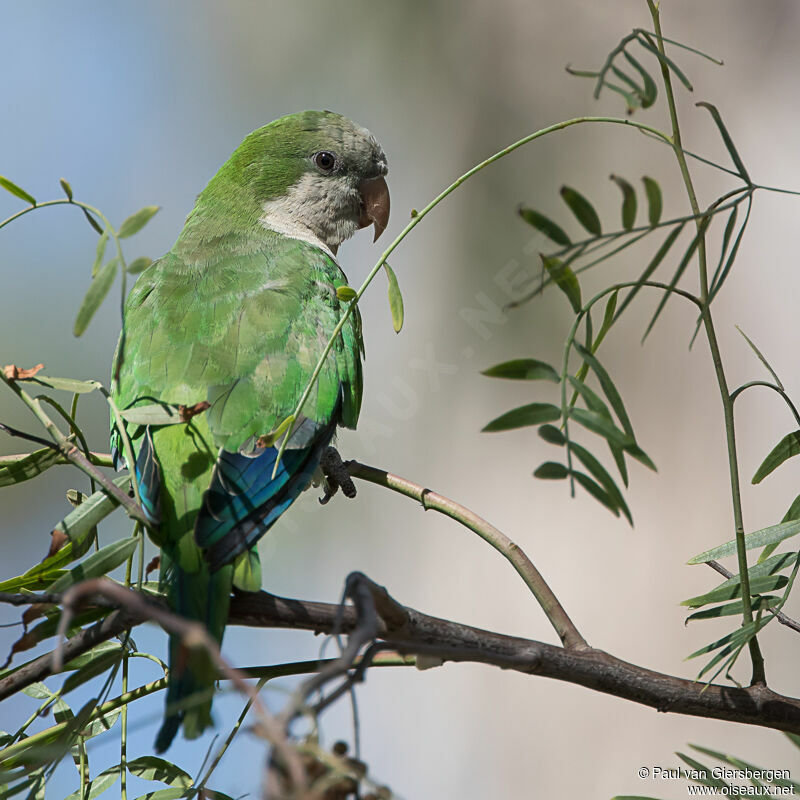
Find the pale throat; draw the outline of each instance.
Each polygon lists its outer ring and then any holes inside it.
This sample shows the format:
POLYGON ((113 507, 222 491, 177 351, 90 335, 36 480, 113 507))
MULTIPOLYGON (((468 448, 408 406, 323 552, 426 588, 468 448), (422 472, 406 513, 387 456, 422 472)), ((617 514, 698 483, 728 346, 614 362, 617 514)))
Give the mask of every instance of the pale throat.
POLYGON ((358 196, 353 197, 353 191, 348 185, 306 173, 299 181, 289 188, 285 195, 265 202, 259 222, 266 228, 282 235, 309 243, 319 248, 336 260, 336 252, 339 244, 354 233, 357 228, 358 206, 358 196))
POLYGON ((276 233, 312 244, 322 250, 336 260, 336 256, 334 250, 306 225, 289 214, 283 209, 273 209, 269 207, 272 203, 277 203, 281 201, 269 201, 265 204, 264 213, 259 221, 266 228, 276 233))

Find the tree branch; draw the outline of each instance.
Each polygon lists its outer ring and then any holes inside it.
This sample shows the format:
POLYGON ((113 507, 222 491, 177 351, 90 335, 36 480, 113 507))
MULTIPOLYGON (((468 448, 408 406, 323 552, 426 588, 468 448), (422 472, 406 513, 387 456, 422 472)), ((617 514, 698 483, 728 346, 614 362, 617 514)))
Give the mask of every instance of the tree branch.
MULTIPOLYGON (((645 669, 593 648, 572 650, 540 642, 484 630, 427 615, 404 606, 403 620, 392 619, 391 627, 381 618, 378 631, 379 640, 401 653, 426 655, 442 661, 479 662, 532 675, 554 678, 652 707, 659 711, 724 720, 800 733, 800 700, 778 694, 759 684, 744 689, 692 681, 645 669)), ((338 605, 288 599, 262 592, 235 596, 231 604, 230 623, 257 627, 275 627, 311 630, 315 632, 350 631, 357 626, 355 609, 347 606, 342 612, 338 605)))
MULTIPOLYGON (((387 619, 379 617, 376 640, 404 654, 415 654, 442 661, 485 663, 531 675, 553 678, 651 707, 661 711, 748 724, 800 734, 800 700, 781 695, 761 685, 740 688, 696 682, 645 669, 593 648, 572 650, 536 641, 497 633, 430 616, 392 601, 390 607, 396 610, 387 619)), ((233 595, 228 624, 255 627, 303 629, 317 633, 348 632, 356 629, 358 622, 354 607, 284 598, 261 592, 233 595)), ((141 622, 116 611, 63 644, 63 656, 66 661, 86 652, 99 643, 141 622)), ((0 700, 52 673, 52 656, 47 654, 25 665, 0 681, 0 700)))

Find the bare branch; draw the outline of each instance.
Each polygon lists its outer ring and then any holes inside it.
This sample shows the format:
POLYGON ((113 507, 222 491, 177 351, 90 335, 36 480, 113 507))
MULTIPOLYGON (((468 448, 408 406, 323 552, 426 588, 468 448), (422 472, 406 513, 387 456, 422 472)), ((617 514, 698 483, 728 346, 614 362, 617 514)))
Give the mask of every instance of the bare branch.
MULTIPOLYGON (((649 706, 657 710, 759 726, 800 734, 800 700, 779 694, 763 686, 740 688, 696 682, 645 669, 595 649, 572 650, 545 643, 484 630, 431 616, 401 605, 390 597, 385 608, 402 609, 402 613, 381 614, 377 627, 377 641, 404 654, 422 655, 441 661, 485 663, 531 675, 538 675, 584 686, 590 689, 649 706)), ((359 625, 355 607, 284 598, 260 592, 233 595, 228 624, 256 627, 303 629, 319 633, 350 632, 359 625)), ((126 606, 127 619, 120 610, 63 644, 63 657, 65 661, 86 652, 99 643, 143 621, 126 606)), ((48 654, 24 666, 0 681, 0 700, 52 673, 52 656, 48 654)), ((153 619, 152 602, 137 598, 136 603, 147 603, 147 619, 153 619)))

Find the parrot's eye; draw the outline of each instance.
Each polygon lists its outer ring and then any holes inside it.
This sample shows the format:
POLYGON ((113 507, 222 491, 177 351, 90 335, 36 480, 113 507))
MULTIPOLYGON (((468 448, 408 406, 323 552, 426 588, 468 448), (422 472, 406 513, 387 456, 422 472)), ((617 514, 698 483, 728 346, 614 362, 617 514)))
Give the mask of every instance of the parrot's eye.
POLYGON ((320 151, 313 156, 314 163, 321 171, 328 172, 332 171, 336 163, 336 159, 333 153, 326 151, 320 151))

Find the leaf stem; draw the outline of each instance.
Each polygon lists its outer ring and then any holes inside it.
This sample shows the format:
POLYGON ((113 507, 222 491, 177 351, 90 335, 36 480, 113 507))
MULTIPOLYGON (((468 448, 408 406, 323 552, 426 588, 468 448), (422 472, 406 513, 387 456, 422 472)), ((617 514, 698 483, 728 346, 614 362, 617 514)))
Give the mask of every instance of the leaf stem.
MULTIPOLYGON (((740 480, 735 434, 733 407, 714 326, 710 311, 706 245, 702 219, 697 218, 696 223, 699 237, 698 250, 701 308, 701 314, 711 354, 723 406, 728 454, 730 480, 739 571, 742 585, 742 608, 743 626, 753 622, 747 559, 745 545, 740 480)), ((658 5, 652 0, 647 0, 655 31, 657 47, 661 54, 660 65, 667 101, 672 130, 672 144, 693 214, 700 215, 700 208, 681 143, 681 137, 673 89, 669 69, 665 60, 664 41, 661 28, 658 5)), ((752 637, 749 644, 753 669, 751 684, 766 684, 763 656, 756 637, 752 637)))
POLYGON ((508 560, 531 591, 567 650, 589 647, 586 642, 542 576, 521 548, 499 530, 470 510, 454 501, 409 480, 380 469, 349 460, 346 465, 352 477, 359 478, 417 500, 425 510, 432 509, 450 517, 477 534, 508 560))

